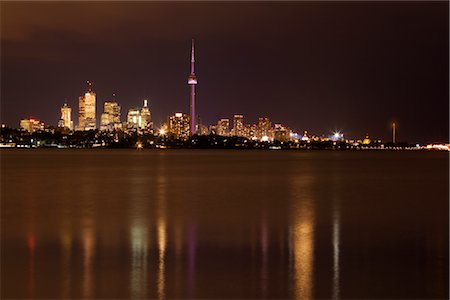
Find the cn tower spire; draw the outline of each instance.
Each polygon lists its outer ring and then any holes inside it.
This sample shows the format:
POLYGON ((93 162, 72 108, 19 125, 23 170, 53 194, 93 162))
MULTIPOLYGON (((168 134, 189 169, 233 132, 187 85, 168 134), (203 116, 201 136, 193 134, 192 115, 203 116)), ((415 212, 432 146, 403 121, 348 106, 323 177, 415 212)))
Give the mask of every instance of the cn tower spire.
POLYGON ((197 79, 195 73, 195 68, 194 39, 192 39, 191 46, 191 71, 189 76, 188 77, 188 85, 190 85, 190 119, 191 117, 190 124, 190 132, 191 136, 195 134, 196 132, 196 102, 195 87, 197 83, 197 79))
POLYGON ((191 46, 191 74, 195 74, 195 52, 194 43, 194 39, 192 39, 191 46))

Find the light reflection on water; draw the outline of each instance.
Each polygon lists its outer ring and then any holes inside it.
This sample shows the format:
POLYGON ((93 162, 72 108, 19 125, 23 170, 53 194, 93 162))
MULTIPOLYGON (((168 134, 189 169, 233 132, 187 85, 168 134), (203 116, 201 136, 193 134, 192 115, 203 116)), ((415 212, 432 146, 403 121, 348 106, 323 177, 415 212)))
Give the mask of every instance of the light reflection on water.
POLYGON ((339 258, 340 252, 339 248, 340 240, 340 231, 339 224, 340 214, 338 209, 334 209, 333 212, 333 237, 332 235, 333 250, 333 299, 339 299, 339 289, 340 291, 339 282, 339 258))
POLYGON ((93 226, 93 222, 92 218, 83 218, 81 226, 82 226, 82 234, 83 256, 83 279, 82 286, 83 296, 86 300, 92 298, 93 294, 93 287, 94 287, 92 274, 93 270, 94 259, 95 249, 95 232, 93 226))
POLYGON ((62 292, 62 298, 66 299, 70 298, 71 273, 71 259, 72 237, 71 232, 68 223, 67 219, 63 219, 67 221, 63 222, 61 233, 62 256, 61 265, 61 270, 62 276, 61 280, 62 292))
POLYGON ((292 182, 292 186, 295 204, 293 208, 293 225, 293 243, 295 282, 295 297, 298 299, 312 299, 313 295, 313 285, 314 243, 314 213, 313 200, 311 192, 312 177, 295 177, 292 182))
POLYGON ((164 299, 165 297, 165 266, 166 244, 166 227, 165 222, 161 217, 158 221, 158 246, 159 254, 158 261, 159 259, 158 276, 158 298, 160 299, 164 299))
POLYGON ((148 255, 149 241, 149 221, 148 208, 146 204, 149 200, 146 196, 146 189, 148 184, 145 179, 145 171, 141 168, 135 168, 134 174, 130 179, 130 214, 129 212, 130 225, 129 232, 131 257, 130 284, 130 296, 134 299, 147 297, 147 285, 148 287, 147 276, 148 271, 147 269, 148 263, 147 259, 148 255))
POLYGON ((333 271, 332 294, 332 299, 339 299, 340 295, 340 281, 339 277, 340 269, 339 271, 340 245, 340 218, 341 214, 340 209, 340 201, 341 189, 338 170, 339 166, 338 164, 333 168, 332 189, 331 187, 332 197, 332 234, 333 256, 333 271))
MULTIPOLYGON (((59 171, 70 175, 57 177, 53 192, 49 192, 44 176, 23 177, 14 175, 29 152, 21 152, 13 167, 3 179, 14 178, 4 184, 7 197, 2 197, 2 270, 13 276, 9 278, 2 275, 2 298, 61 298, 65 299, 128 298, 281 298, 286 299, 339 298, 406 298, 416 295, 427 298, 446 296, 448 284, 448 231, 442 225, 446 220, 445 200, 429 206, 418 200, 424 187, 437 200, 445 193, 440 177, 412 175, 408 180, 421 184, 404 186, 399 183, 409 172, 390 168, 391 179, 385 180, 371 169, 363 155, 357 164, 368 164, 361 167, 352 163, 352 156, 347 157, 348 162, 337 165, 328 162, 343 159, 323 153, 317 156, 285 152, 281 155, 264 152, 183 152, 167 152, 163 155, 152 152, 112 152, 110 156, 96 156, 86 152, 52 155, 46 164, 32 158, 27 164, 38 164, 44 174, 59 171), (374 282, 381 286, 391 281, 376 274, 398 274, 396 289, 376 290, 374 282), (365 187, 377 184, 378 189, 361 200, 361 190, 353 182, 365 187), (376 269, 369 279, 364 271, 369 269, 376 269), (384 251, 381 262, 378 252, 371 249, 384 251), (367 232, 377 237, 366 240, 367 232), (30 189, 16 188, 26 184, 30 189), (413 256, 398 253, 410 253, 413 248, 413 256)), ((425 161, 422 168, 433 162, 425 161)), ((46 151, 36 153, 46 156, 46 151)))

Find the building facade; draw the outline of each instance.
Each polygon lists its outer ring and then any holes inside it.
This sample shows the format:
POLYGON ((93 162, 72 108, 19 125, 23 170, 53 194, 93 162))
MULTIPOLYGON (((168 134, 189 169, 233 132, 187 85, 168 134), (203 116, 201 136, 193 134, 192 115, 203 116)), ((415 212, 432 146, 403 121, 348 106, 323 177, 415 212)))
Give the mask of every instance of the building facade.
POLYGON ((92 89, 92 84, 88 81, 88 86, 89 86, 88 90, 84 95, 79 97, 79 111, 78 130, 94 130, 97 128, 96 121, 96 93, 92 89))
POLYGON ((258 133, 257 138, 260 140, 268 140, 272 138, 271 129, 271 123, 269 119, 267 118, 259 118, 258 123, 258 133))
POLYGON ((230 120, 227 118, 223 118, 218 121, 216 129, 217 135, 225 136, 229 136, 230 134, 230 120))
POLYGON ((191 134, 190 129, 190 116, 186 114, 180 113, 174 113, 176 114, 170 117, 169 116, 168 128, 170 135, 174 137, 176 139, 184 140, 188 140, 191 134))
POLYGON ((243 115, 241 115, 236 114, 233 118, 233 126, 232 135, 235 136, 243 136, 245 135, 244 128, 244 124, 243 115))
POLYGON ((100 129, 103 130, 110 130, 119 129, 122 127, 121 120, 121 108, 119 104, 117 102, 113 101, 108 101, 104 103, 104 111, 101 116, 100 129))
POLYGON ((63 103, 65 104, 61 107, 61 117, 58 123, 58 127, 65 128, 70 129, 68 130, 73 130, 72 111, 71 107, 68 106, 67 103, 63 103))
POLYGON ((127 125, 128 129, 138 129, 142 127, 142 119, 141 115, 140 110, 139 108, 130 108, 127 115, 127 125))
POLYGON ((44 130, 44 123, 39 120, 33 118, 30 118, 26 119, 22 119, 20 122, 20 128, 29 132, 30 133, 32 133, 39 130, 44 130))
POLYGON ((152 130, 153 128, 153 124, 151 120, 151 112, 148 106, 148 100, 144 100, 144 104, 140 112, 141 116, 141 127, 139 128, 143 129, 152 130))

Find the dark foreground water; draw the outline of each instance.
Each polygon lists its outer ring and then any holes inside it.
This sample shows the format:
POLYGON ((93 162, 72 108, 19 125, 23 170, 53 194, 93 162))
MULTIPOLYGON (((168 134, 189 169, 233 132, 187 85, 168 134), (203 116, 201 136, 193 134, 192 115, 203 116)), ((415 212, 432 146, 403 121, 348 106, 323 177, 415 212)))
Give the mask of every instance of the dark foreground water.
POLYGON ((104 298, 365 298, 447 298, 449 285, 448 234, 448 153, 388 152, 170 150, 166 151, 108 150, 39 150, 11 151, 1 151, 1 298, 51 298, 55 299, 104 298))

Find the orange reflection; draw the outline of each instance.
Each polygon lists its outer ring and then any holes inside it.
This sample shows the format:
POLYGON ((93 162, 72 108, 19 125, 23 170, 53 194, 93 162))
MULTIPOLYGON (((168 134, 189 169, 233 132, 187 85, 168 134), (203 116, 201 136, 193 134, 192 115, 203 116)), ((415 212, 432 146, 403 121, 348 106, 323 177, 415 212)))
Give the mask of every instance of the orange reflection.
POLYGON ((293 243, 294 265, 295 291, 296 299, 312 299, 313 279, 314 240, 314 214, 310 192, 310 188, 311 182, 309 178, 300 177, 295 180, 294 184, 295 200, 295 204, 293 224, 293 243))
POLYGON ((167 179, 165 175, 164 160, 162 160, 162 164, 158 174, 159 175, 157 179, 158 187, 157 191, 158 215, 157 227, 158 237, 158 258, 159 262, 158 267, 157 292, 159 299, 163 299, 166 297, 165 292, 165 259, 167 239, 166 224, 166 210, 167 190, 168 186, 167 183, 167 179))
POLYGON ((83 257, 83 273, 82 292, 84 298, 92 298, 92 291, 93 287, 92 276, 93 264, 94 248, 95 240, 94 235, 93 222, 91 218, 85 218, 82 222, 83 229, 82 230, 83 257))
POLYGON ((161 217, 158 221, 158 227, 157 225, 158 235, 158 243, 159 257, 158 280, 158 295, 159 299, 164 299, 165 297, 165 263, 166 241, 166 228, 164 220, 161 217))

